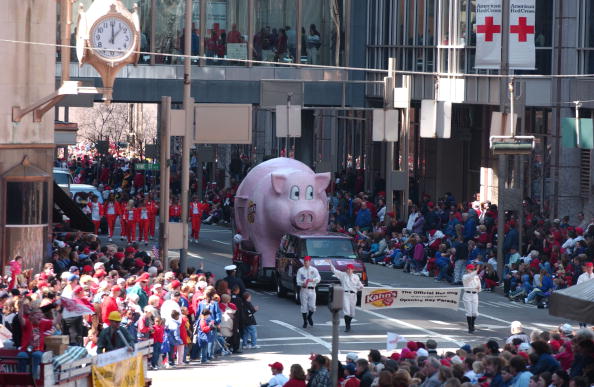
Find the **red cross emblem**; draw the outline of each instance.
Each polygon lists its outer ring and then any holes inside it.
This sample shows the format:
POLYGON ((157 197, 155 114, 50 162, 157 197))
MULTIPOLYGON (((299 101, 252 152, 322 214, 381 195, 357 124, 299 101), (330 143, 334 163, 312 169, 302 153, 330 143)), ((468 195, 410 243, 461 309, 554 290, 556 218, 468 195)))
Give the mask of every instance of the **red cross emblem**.
POLYGON ((519 17, 518 21, 518 25, 510 26, 510 32, 518 34, 518 42, 527 42, 527 38, 528 34, 535 34, 535 26, 531 26, 527 25, 527 17, 519 17))
POLYGON ((499 25, 495 25, 494 22, 494 17, 492 16, 489 16, 485 17, 485 24, 483 25, 478 25, 477 28, 477 33, 484 33, 485 35, 485 41, 493 41, 493 35, 499 33, 501 33, 501 26, 499 25))

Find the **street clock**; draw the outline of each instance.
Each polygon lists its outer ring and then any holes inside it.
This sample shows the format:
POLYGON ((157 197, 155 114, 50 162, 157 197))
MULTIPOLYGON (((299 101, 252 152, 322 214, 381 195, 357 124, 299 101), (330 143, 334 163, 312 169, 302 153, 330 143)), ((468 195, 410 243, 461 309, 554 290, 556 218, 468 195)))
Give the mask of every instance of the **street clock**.
POLYGON ((117 74, 126 64, 136 64, 139 56, 138 52, 140 47, 140 24, 137 3, 131 13, 122 3, 121 0, 95 0, 86 12, 81 4, 80 6, 76 35, 76 48, 79 65, 88 64, 93 66, 101 76, 103 84, 103 97, 106 102, 111 101, 113 86, 117 74))

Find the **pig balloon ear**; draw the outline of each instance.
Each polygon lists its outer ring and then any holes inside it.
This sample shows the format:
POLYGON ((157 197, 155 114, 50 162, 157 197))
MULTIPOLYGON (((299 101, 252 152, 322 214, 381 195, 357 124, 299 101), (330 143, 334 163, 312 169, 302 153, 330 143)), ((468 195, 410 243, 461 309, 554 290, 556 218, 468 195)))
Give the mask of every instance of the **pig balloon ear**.
POLYGON ((329 172, 325 172, 327 173, 317 173, 315 176, 315 189, 318 193, 323 191, 327 188, 330 183, 331 177, 331 173, 329 172))
POLYGON ((283 174, 276 173, 272 173, 271 176, 271 181, 273 189, 276 193, 280 195, 283 191, 284 186, 287 179, 287 176, 283 174))

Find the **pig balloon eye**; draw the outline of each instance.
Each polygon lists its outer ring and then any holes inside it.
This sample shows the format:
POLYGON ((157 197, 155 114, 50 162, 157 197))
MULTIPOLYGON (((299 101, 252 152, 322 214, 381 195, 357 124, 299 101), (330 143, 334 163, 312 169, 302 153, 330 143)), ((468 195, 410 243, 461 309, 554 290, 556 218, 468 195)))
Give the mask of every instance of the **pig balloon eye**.
POLYGON ((299 200, 300 190, 299 192, 299 187, 295 186, 292 186, 290 192, 290 199, 293 200, 299 200))
POLYGON ((309 186, 307 186, 306 190, 305 199, 308 200, 313 200, 314 195, 313 188, 311 185, 309 186))

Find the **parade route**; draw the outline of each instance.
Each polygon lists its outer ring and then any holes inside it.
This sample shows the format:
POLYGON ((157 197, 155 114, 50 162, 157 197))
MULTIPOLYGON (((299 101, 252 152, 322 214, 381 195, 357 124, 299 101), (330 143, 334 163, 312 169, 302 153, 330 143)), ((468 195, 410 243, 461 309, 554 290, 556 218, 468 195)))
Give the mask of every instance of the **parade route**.
MULTIPOLYGON (((386 332, 394 332, 408 340, 424 342, 432 337, 438 344, 438 353, 454 350, 467 343, 474 346, 484 343, 490 338, 496 338, 502 343, 509 334, 510 323, 515 320, 521 320, 528 333, 535 329, 547 330, 554 329, 566 321, 549 315, 547 309, 539 309, 534 306, 511 302, 498 291, 493 293, 483 291, 479 297, 479 317, 477 321, 477 332, 468 335, 462 303, 458 310, 446 309, 415 308, 368 311, 357 308, 351 334, 344 333, 344 322, 341 317, 339 358, 343 360, 347 352, 355 352, 364 357, 371 348, 378 349, 386 355, 386 332)), ((259 349, 248 349, 242 354, 221 358, 217 362, 205 366, 195 363, 172 370, 150 371, 154 386, 170 386, 174 381, 177 386, 191 385, 192 376, 209 381, 208 385, 216 387, 257 386, 269 378, 269 363, 280 360, 287 367, 296 362, 308 367, 310 353, 329 354, 331 349, 331 314, 325 304, 319 304, 314 315, 315 326, 302 329, 299 309, 291 297, 279 298, 273 290, 262 286, 248 289, 254 294, 253 303, 261 307, 257 314, 259 349), (223 383, 220 378, 222 374, 229 375, 223 383)), ((198 267, 204 261, 205 270, 214 272, 217 279, 225 276, 223 268, 231 262, 231 230, 222 227, 202 225, 200 243, 190 243, 188 267, 198 267)), ((401 271, 376 265, 366 264, 371 287, 441 287, 448 286, 425 277, 406 274, 401 271)), ((407 342, 400 342, 397 348, 402 348, 407 342)))

